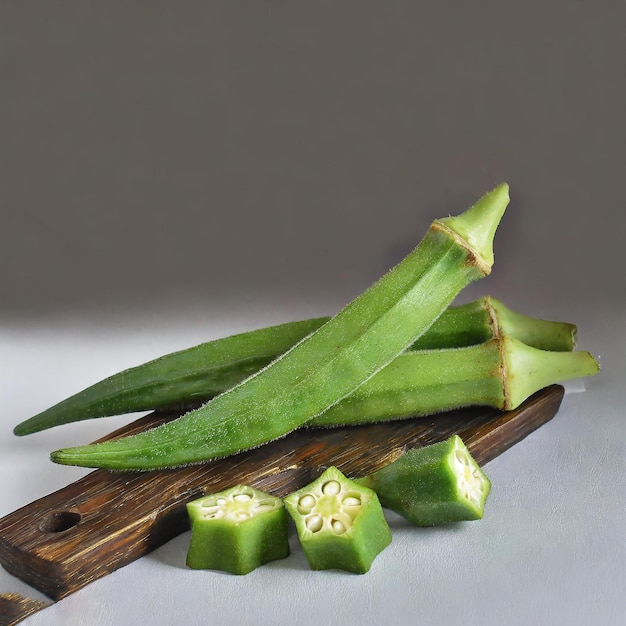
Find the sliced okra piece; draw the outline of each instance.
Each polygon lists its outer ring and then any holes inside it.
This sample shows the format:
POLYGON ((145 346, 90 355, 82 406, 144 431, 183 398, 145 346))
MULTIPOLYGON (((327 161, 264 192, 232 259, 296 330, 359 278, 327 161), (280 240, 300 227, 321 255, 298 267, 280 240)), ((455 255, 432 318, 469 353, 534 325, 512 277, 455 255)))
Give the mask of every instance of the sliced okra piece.
POLYGON ((285 500, 286 508, 294 521, 303 551, 311 568, 315 570, 339 569, 355 573, 364 573, 369 570, 374 559, 391 541, 391 533, 376 493, 367 487, 361 486, 344 476, 342 472, 333 466, 327 469, 319 478, 300 490, 289 495, 285 500))
POLYGON ((220 570, 240 575, 248 573, 260 566, 271 561, 286 558, 289 554, 286 511, 282 501, 278 498, 245 485, 239 485, 230 489, 204 496, 187 504, 187 509, 191 524, 191 537, 187 557, 187 564, 190 568, 220 570))
POLYGON ((459 436, 455 435, 444 441, 420 448, 411 449, 393 462, 368 476, 354 481, 375 490, 383 506, 392 510, 418 526, 429 526, 454 522, 476 520, 483 517, 485 503, 491 487, 491 482, 476 462, 459 436))

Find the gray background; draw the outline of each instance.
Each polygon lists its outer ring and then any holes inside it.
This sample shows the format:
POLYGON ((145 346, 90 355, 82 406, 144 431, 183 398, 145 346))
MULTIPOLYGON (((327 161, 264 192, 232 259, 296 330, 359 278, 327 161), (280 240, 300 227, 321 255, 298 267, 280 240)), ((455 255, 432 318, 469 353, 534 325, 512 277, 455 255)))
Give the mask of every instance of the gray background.
MULTIPOLYGON (((624 1, 430 2, 0 2, 1 90, 0 127, 0 317, 2 415, 0 421, 0 516, 83 475, 82 470, 51 465, 49 450, 95 439, 128 419, 101 420, 17 439, 10 430, 18 422, 107 375, 178 348, 264 324, 335 312, 415 246, 433 218, 458 213, 502 179, 510 183, 512 201, 496 237, 494 274, 462 293, 462 301, 490 292, 521 312, 578 323, 581 347, 598 356, 604 371, 567 395, 555 419, 486 467, 494 485, 485 520, 460 528, 416 532, 391 516, 395 539, 364 578, 309 572, 300 551, 243 579, 185 570, 186 535, 29 619, 28 624, 197 624, 213 617, 222 624, 373 623, 561 624, 623 624, 625 580, 623 374, 626 368, 624 212, 626 162, 624 1)), ((0 569, 0 590, 42 596, 0 569)))
POLYGON ((412 247, 433 217, 459 210, 503 178, 510 182, 514 209, 502 226, 496 252, 501 252, 488 288, 495 293, 513 283, 576 307, 581 284, 588 299, 624 301, 623 269, 625 105, 624 2, 96 2, 2 2, 2 214, 1 313, 5 319, 112 314, 147 308, 182 308, 307 299, 313 302, 333 294, 339 304, 351 298, 412 247))

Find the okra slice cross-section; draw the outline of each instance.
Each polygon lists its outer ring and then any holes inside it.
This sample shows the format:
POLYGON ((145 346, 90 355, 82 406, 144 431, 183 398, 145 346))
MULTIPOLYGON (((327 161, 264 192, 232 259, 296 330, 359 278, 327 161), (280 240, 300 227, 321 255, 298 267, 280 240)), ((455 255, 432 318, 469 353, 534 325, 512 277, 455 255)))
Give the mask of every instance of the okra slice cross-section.
POLYGON ((490 480, 473 458, 461 438, 456 434, 444 441, 408 451, 393 462, 370 475, 356 480, 358 484, 369 487, 376 492, 383 506, 392 510, 418 526, 429 526, 454 522, 475 520, 483 518, 485 505, 491 486, 490 480))
POLYGON ((315 481, 285 498, 285 505, 295 524, 303 551, 311 568, 315 570, 339 569, 355 573, 365 573, 369 570, 374 559, 391 541, 391 532, 375 492, 367 487, 360 486, 343 475, 335 466, 329 468, 315 481))
POLYGON ((192 569, 214 569, 241 575, 246 574, 260 566, 271 561, 286 558, 289 552, 286 511, 282 501, 278 498, 245 485, 238 485, 230 489, 204 496, 187 504, 192 529, 186 564, 192 569))

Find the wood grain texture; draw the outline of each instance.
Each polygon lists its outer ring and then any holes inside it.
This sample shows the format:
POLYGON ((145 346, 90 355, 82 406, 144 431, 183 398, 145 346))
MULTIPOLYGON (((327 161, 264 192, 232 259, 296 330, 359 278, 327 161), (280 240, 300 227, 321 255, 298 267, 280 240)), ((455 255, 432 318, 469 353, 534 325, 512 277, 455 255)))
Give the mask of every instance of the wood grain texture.
MULTIPOLYGON (((59 599, 153 550, 189 528, 185 503, 202 495, 244 483, 281 497, 305 485, 330 465, 335 465, 350 477, 373 472, 399 456, 404 450, 440 441, 454 434, 460 435, 478 463, 482 465, 499 455, 553 417, 559 409, 564 392, 562 386, 554 385, 535 394, 516 410, 507 412, 481 407, 462 409, 430 417, 332 429, 303 429, 262 447, 223 459, 178 469, 143 472, 115 472, 96 470, 81 479, 0 519, 0 563, 11 573, 54 599, 59 599)), ((178 414, 153 413, 111 434, 112 438, 140 431, 178 416, 178 414)))
POLYGON ((13 626, 32 614, 50 605, 41 601, 26 598, 15 592, 10 594, 0 594, 0 626, 13 626))

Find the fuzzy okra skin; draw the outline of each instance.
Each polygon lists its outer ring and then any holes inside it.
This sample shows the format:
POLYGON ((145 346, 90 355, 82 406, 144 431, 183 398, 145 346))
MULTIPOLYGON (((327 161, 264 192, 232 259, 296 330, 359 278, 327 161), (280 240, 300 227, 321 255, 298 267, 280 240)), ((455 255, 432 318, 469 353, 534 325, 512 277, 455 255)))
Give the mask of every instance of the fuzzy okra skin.
POLYGON ((355 480, 357 484, 368 487, 376 492, 383 507, 393 510, 417 526, 429 526, 454 522, 475 520, 483 518, 485 503, 491 488, 491 482, 476 462, 459 436, 454 435, 444 441, 408 451, 392 463, 369 475, 355 480))
POLYGON ((26 435, 60 425, 87 419, 155 409, 174 409, 180 407, 198 405, 227 390, 262 368, 326 322, 330 318, 314 318, 259 329, 222 338, 169 354, 115 374, 93 385, 19 424, 13 429, 16 435, 26 435))
POLYGON ((576 344, 577 329, 575 325, 567 322, 546 320, 529 316, 512 310, 496 297, 486 296, 465 304, 449 308, 428 331, 411 346, 411 350, 458 348, 479 344, 502 335, 508 335, 516 338, 528 345, 539 349, 553 351, 572 351, 576 344))
POLYGON ((351 393, 408 347, 428 329, 466 285, 488 274, 493 263, 493 237, 509 200, 507 184, 503 184, 482 197, 475 205, 460 215, 434 221, 419 244, 406 258, 327 322, 263 369, 196 410, 152 430, 116 440, 56 451, 50 457, 57 463, 94 467, 143 470, 177 466, 209 460, 252 448, 282 436, 300 427, 351 393))
POLYGON ((347 478, 333 465, 316 480, 285 498, 285 505, 295 524, 300 542, 310 567, 315 570, 338 569, 360 574, 366 573, 371 567, 373 560, 391 541, 391 533, 378 498, 374 491, 347 478))
POLYGON ((246 485, 238 485, 232 488, 213 494, 206 495, 191 502, 186 505, 191 524, 191 537, 186 562, 191 569, 210 569, 221 570, 240 575, 248 573, 268 562, 285 558, 289 555, 287 516, 282 500, 246 485))
POLYGON ((492 317, 492 323, 494 328, 493 335, 495 337, 506 335, 513 337, 531 347, 547 351, 564 352, 572 351, 576 348, 577 334, 577 328, 574 324, 558 321, 553 321, 531 317, 512 310, 499 300, 490 296, 486 297, 485 308, 492 317))
POLYGON ((598 362, 586 351, 556 352, 533 348, 512 337, 504 335, 478 345, 455 349, 405 352, 347 397, 310 421, 308 427, 327 427, 378 422, 427 415, 468 406, 489 406, 503 410, 513 410, 535 392, 550 385, 597 374, 599 370, 598 362))
MULTIPOLYGON (((110 376, 17 425, 13 431, 18 437, 76 421, 119 414, 159 409, 173 409, 198 405, 225 391, 262 368, 331 318, 323 317, 281 324, 222 338, 169 354, 110 376)), ((576 328, 573 324, 534 318, 512 311, 496 298, 488 296, 462 305, 450 306, 409 349, 414 350, 457 348, 481 343, 503 334, 511 335, 534 347, 547 350, 572 351, 575 344, 576 328)))

